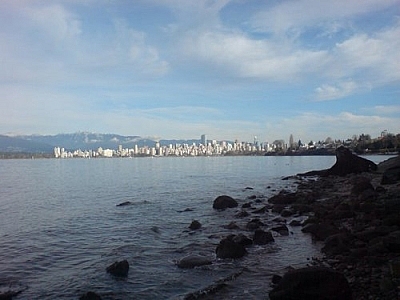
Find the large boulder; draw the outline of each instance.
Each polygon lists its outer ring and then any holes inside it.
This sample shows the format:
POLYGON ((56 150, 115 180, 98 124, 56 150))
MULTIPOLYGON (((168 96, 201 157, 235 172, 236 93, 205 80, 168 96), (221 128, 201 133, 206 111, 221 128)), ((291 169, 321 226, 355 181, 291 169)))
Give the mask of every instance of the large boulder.
POLYGON ((106 268, 106 271, 111 274, 115 276, 122 277, 126 277, 128 274, 129 268, 129 264, 127 260, 122 260, 124 261, 118 261, 112 264, 106 268))
POLYGON ((257 229, 254 233, 253 239, 253 243, 257 245, 264 245, 269 243, 274 242, 274 239, 271 232, 269 231, 264 231, 261 229, 257 229))
POLYGON ((216 249, 216 254, 217 258, 221 258, 223 259, 228 258, 232 258, 234 259, 243 257, 247 252, 244 245, 234 241, 234 236, 229 236, 229 237, 222 239, 216 249))
POLYGON ((269 294, 270 300, 308 300, 312 299, 337 300, 352 300, 352 294, 351 289, 344 275, 329 268, 321 267, 309 267, 290 271, 285 274, 278 284, 269 294))
POLYGON ((377 171, 377 165, 373 162, 367 159, 360 157, 352 153, 348 148, 342 147, 337 148, 335 152, 336 158, 336 163, 330 168, 325 170, 313 171, 297 175, 302 176, 332 176, 345 176, 349 174, 356 174, 366 172, 377 171))
POLYGON ((214 200, 213 204, 213 208, 216 209, 220 209, 233 208, 238 206, 238 202, 234 199, 232 197, 225 195, 221 195, 223 196, 219 196, 214 200))

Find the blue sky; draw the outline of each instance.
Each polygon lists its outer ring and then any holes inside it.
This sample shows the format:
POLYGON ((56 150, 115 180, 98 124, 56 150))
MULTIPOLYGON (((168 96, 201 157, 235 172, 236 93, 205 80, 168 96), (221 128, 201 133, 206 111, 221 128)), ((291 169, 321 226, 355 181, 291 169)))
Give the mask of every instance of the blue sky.
POLYGON ((2 0, 0 4, 0 91, 1 98, 0 134, 52 134, 84 131, 164 138, 197 138, 206 133, 209 139, 252 141, 255 135, 261 141, 288 140, 290 134, 305 142, 327 138, 342 139, 365 133, 377 138, 383 130, 400 134, 400 0, 338 0, 332 1, 310 0, 192 0, 51 0, 2 0))

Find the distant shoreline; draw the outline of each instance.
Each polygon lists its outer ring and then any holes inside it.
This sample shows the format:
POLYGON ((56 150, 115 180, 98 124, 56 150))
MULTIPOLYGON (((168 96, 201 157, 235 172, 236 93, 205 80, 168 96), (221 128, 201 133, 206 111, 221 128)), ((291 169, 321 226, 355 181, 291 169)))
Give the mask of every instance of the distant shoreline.
MULTIPOLYGON (((290 152, 263 152, 233 153, 235 152, 218 155, 213 155, 209 157, 245 156, 334 156, 335 154, 334 149, 319 149, 317 150, 313 150, 290 152)), ((56 159, 53 153, 36 153, 14 152, 0 152, 0 159, 56 159)), ((141 158, 158 157, 162 158, 167 157, 175 157, 179 158, 184 157, 202 157, 200 156, 177 156, 173 155, 163 156, 141 155, 133 155, 135 156, 120 157, 122 156, 104 157, 91 157, 95 159, 109 158, 141 158)), ((383 150, 377 151, 371 151, 364 153, 357 153, 360 155, 399 155, 400 153, 387 151, 383 150)), ((74 157, 72 158, 61 158, 64 159, 85 159, 81 157, 74 157)))

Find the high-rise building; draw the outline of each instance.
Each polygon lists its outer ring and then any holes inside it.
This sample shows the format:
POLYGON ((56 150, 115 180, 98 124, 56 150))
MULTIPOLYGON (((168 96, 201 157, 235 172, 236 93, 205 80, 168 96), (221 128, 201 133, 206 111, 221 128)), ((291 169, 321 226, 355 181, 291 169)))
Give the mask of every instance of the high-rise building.
POLYGON ((201 143, 202 145, 207 146, 207 138, 205 134, 204 134, 202 135, 201 136, 201 143))

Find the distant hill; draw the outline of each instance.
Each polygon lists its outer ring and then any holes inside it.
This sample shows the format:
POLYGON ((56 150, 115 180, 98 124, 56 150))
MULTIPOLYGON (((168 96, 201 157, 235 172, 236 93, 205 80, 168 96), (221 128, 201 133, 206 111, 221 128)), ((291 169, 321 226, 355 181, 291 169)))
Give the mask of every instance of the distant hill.
POLYGON ((49 153, 53 151, 54 146, 41 142, 33 141, 18 137, 12 137, 0 135, 0 152, 24 153, 49 153))
MULTIPOLYGON (((133 148, 136 144, 140 147, 146 146, 151 147, 155 146, 156 140, 145 138, 138 136, 124 136, 116 134, 107 134, 83 132, 77 132, 79 133, 74 133, 51 135, 30 135, 10 136, 0 135, 0 152, 17 152, 40 153, 52 153, 55 146, 56 147, 62 147, 69 151, 78 149, 85 150, 97 150, 99 147, 113 149, 117 149, 120 144, 125 148, 133 148)), ((159 140, 161 146, 167 146, 170 144, 197 144, 201 141, 193 139, 191 140, 159 140)))

